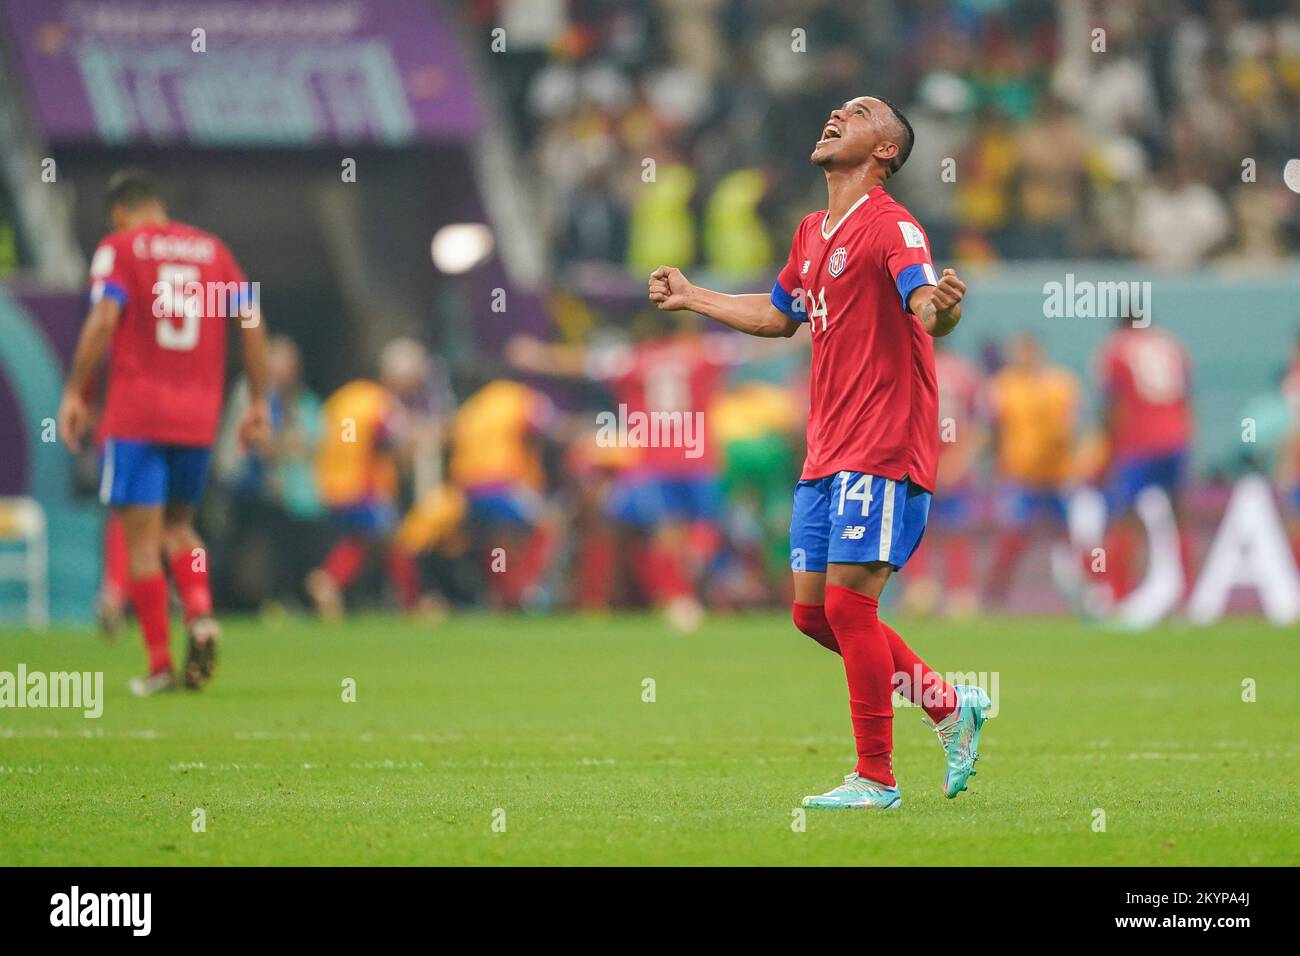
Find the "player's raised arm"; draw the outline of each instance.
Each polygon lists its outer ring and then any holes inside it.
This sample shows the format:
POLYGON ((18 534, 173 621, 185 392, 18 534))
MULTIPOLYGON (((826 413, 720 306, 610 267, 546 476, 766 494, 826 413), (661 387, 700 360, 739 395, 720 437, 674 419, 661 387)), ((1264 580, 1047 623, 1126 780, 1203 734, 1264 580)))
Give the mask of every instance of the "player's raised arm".
POLYGON ((913 290, 908 299, 908 309, 918 317, 924 330, 933 337, 945 336, 955 329, 962 316, 961 304, 966 288, 953 269, 944 269, 938 284, 921 286, 913 290))
POLYGON ((504 356, 510 366, 521 372, 557 378, 583 379, 590 377, 587 350, 584 346, 566 343, 549 343, 529 335, 520 334, 511 337, 505 345, 504 356))
POLYGON ((122 314, 121 304, 116 298, 105 296, 95 302, 88 314, 80 334, 58 413, 58 431, 69 448, 75 453, 81 452, 81 439, 90 420, 85 394, 90 382, 101 362, 122 314))
POLYGON ((758 294, 730 295, 698 287, 689 282, 678 268, 662 266, 649 275, 648 297, 662 311, 689 310, 751 335, 772 338, 793 336, 801 324, 776 308, 768 295, 758 294))

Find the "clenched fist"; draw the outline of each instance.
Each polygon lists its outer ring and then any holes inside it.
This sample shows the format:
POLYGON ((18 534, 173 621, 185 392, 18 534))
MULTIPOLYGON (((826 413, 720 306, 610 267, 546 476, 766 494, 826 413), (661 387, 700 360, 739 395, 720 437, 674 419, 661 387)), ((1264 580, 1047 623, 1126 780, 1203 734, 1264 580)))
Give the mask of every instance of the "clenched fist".
POLYGON ((946 312, 961 302, 966 290, 965 284, 959 278, 954 270, 950 268, 945 268, 931 300, 937 309, 942 312, 946 312))
POLYGON ((693 287, 678 268, 660 265, 649 277, 648 286, 649 299, 662 311, 674 311, 688 308, 687 299, 693 287))

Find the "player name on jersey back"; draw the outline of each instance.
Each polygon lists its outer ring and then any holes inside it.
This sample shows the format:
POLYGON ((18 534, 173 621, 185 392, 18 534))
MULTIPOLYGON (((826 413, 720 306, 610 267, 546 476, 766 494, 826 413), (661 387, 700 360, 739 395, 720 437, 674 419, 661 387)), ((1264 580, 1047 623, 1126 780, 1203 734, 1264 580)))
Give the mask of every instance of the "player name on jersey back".
POLYGON ((91 260, 91 301, 114 300, 122 310, 110 347, 107 391, 101 437, 131 439, 171 445, 202 446, 212 444, 220 417, 224 386, 226 341, 230 319, 254 301, 255 294, 228 248, 218 237, 183 223, 168 222, 112 233, 103 240, 91 260))

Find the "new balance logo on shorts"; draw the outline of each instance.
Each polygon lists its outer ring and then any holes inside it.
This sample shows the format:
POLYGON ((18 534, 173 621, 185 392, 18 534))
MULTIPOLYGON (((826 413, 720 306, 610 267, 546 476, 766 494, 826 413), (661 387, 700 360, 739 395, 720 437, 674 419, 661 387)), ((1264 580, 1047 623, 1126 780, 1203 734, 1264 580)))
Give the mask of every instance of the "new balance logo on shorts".
POLYGON ((866 564, 884 562, 899 570, 919 545, 928 517, 931 494, 907 479, 893 479, 847 470, 812 479, 801 479, 796 486, 791 524, 792 567, 800 571, 824 572, 828 563, 866 564))

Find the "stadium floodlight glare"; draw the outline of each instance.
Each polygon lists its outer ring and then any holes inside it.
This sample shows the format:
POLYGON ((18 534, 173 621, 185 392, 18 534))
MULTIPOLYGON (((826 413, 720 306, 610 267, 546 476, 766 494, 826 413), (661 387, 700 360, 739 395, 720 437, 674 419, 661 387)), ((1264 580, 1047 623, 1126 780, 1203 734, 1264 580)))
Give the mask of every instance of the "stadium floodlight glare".
POLYGON ((1300 193, 1300 159, 1292 158, 1287 161, 1284 167, 1283 176, 1284 182, 1293 192, 1300 193))
POLYGON ((434 265, 443 273, 455 275, 464 273, 483 262, 492 252, 494 245, 493 233, 488 225, 480 223, 458 223, 445 225, 435 233, 431 245, 431 252, 434 265))

